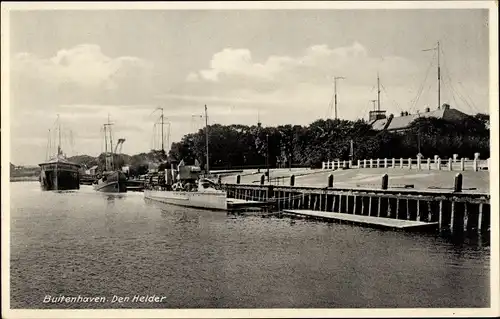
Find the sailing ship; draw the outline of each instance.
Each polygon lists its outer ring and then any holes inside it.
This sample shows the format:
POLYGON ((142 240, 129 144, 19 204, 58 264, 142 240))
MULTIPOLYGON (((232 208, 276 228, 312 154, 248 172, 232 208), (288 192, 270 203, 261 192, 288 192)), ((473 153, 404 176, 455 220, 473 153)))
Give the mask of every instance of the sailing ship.
POLYGON ((51 146, 50 131, 49 132, 49 138, 47 150, 47 161, 39 164, 41 170, 39 179, 42 190, 76 190, 80 188, 80 165, 72 162, 67 159, 61 148, 61 128, 59 114, 57 117, 58 145, 57 146, 57 152, 55 156, 49 156, 51 146))
POLYGON ((127 178, 125 174, 120 170, 115 168, 114 161, 114 157, 118 147, 124 143, 125 139, 119 139, 116 146, 114 152, 113 149, 112 132, 111 127, 112 125, 109 121, 109 116, 108 118, 108 123, 103 125, 105 145, 105 168, 100 177, 95 183, 94 188, 96 191, 112 193, 120 193, 127 192, 127 178), (108 152, 108 138, 109 140, 110 152, 108 152))
MULTIPOLYGON (((168 204, 195 208, 215 210, 227 210, 227 193, 219 189, 218 185, 207 178, 201 178, 202 171, 200 165, 196 159, 195 165, 186 165, 182 160, 175 169, 174 164, 170 164, 170 168, 164 169, 164 173, 162 183, 153 188, 150 184, 144 191, 144 198, 153 200, 168 204)), ((208 122, 207 107, 205 104, 205 122, 206 144, 206 166, 205 173, 208 177, 209 171, 208 134, 208 122)), ((162 124, 163 122, 163 112, 162 114, 162 124)))

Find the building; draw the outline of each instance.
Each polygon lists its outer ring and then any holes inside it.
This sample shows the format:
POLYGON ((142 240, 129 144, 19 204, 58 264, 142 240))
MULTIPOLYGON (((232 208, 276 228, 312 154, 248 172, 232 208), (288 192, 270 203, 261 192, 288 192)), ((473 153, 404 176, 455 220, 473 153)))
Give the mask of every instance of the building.
POLYGON ((97 173, 98 166, 96 165, 87 170, 85 170, 85 174, 95 176, 97 173))
POLYGON ((436 110, 431 111, 430 108, 426 108, 424 113, 410 114, 407 112, 401 112, 400 116, 396 117, 392 114, 387 117, 385 115, 385 111, 371 111, 369 120, 374 130, 380 131, 385 130, 392 132, 403 132, 411 128, 411 123, 416 119, 420 117, 430 118, 431 117, 442 119, 453 122, 462 120, 471 116, 456 109, 451 108, 448 104, 444 104, 436 110), (372 114, 373 112, 377 112, 377 114, 372 114))

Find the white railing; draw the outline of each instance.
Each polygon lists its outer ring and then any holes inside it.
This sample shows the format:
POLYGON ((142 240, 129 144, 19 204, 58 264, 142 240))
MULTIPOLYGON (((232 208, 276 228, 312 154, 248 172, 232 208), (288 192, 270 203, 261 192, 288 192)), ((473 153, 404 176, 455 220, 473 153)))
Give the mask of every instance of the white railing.
POLYGON ((339 160, 322 162, 322 169, 333 169, 331 170, 347 168, 392 168, 426 170, 436 170, 463 171, 470 170, 474 171, 483 170, 489 170, 489 159, 483 160, 476 158, 472 160, 461 158, 459 159, 456 157, 448 159, 442 159, 436 156, 433 159, 429 158, 399 158, 369 159, 357 160, 354 164, 351 160, 347 161, 343 161, 339 160))

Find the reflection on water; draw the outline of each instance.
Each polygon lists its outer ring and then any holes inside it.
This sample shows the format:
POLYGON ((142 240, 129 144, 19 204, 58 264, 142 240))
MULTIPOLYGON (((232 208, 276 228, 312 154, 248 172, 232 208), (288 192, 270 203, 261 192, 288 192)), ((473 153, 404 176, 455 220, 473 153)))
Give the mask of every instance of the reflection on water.
POLYGON ((11 183, 11 308, 220 308, 277 307, 281 308, 410 307, 489 307, 489 242, 487 238, 459 240, 431 234, 417 234, 377 230, 348 225, 276 217, 263 214, 234 214, 181 208, 144 200, 142 193, 110 194, 96 193, 89 187, 70 192, 40 192, 37 183, 11 183), (104 296, 110 299, 103 303, 43 303, 44 295, 62 296, 104 296), (127 296, 154 294, 167 297, 161 303, 110 303, 112 295, 127 296))

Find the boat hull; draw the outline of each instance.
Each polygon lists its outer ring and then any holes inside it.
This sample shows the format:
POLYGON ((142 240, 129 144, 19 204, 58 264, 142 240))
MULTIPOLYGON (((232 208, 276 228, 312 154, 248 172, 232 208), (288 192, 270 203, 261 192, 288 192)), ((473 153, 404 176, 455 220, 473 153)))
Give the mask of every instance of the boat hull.
POLYGON ((55 168, 50 168, 42 167, 39 179, 41 188, 43 190, 49 191, 54 190, 78 190, 80 186, 79 172, 75 169, 55 168))
POLYGON ((125 175, 119 171, 108 173, 105 177, 98 180, 97 184, 94 184, 94 188, 96 191, 110 193, 122 193, 127 192, 127 181, 125 175))
POLYGON ((196 208, 214 210, 227 210, 227 194, 224 192, 194 192, 172 191, 144 190, 144 197, 148 199, 153 200, 172 205, 196 208))

